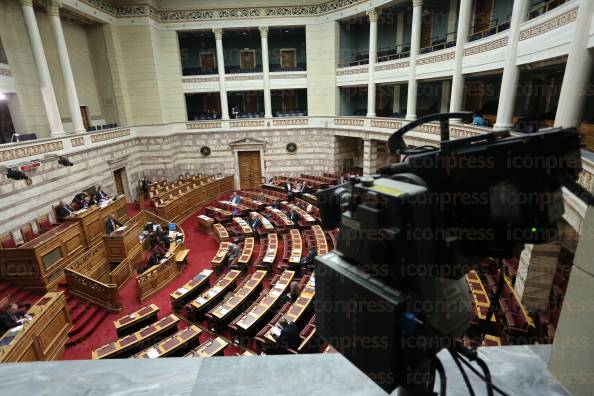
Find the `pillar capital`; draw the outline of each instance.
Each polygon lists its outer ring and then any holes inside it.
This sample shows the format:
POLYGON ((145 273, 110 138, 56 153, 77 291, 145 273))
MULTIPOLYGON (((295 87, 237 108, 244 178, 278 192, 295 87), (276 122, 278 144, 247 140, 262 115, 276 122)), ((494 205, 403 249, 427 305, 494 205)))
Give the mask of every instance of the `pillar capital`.
POLYGON ((374 8, 372 9, 371 9, 366 12, 368 16, 369 20, 369 22, 377 22, 378 18, 382 11, 375 8, 374 8))
POLYGON ((259 27, 260 35, 263 38, 267 38, 268 36, 269 28, 266 26, 261 26, 259 27))
POLYGON ((222 40, 223 33, 223 29, 221 28, 213 28, 212 30, 215 35, 215 39, 218 40, 222 40))
POLYGON ((423 0, 413 0, 412 3, 413 3, 413 7, 422 7, 423 5, 423 0))
POLYGON ((60 9, 62 5, 62 1, 60 0, 42 0, 41 2, 46 8, 48 15, 53 16, 59 16, 59 9, 60 9))
POLYGON ((32 7, 33 5, 33 1, 31 0, 19 0, 19 2, 21 5, 22 6, 27 6, 32 7))

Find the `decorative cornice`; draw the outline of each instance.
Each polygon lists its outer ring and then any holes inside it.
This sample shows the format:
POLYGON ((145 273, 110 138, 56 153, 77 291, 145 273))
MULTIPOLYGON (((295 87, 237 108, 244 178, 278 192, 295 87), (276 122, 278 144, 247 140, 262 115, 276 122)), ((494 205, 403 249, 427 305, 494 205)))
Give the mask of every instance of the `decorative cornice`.
POLYGON ((53 142, 44 143, 30 146, 9 149, 0 151, 0 162, 8 161, 17 159, 22 158, 34 156, 51 152, 58 151, 63 149, 63 145, 62 141, 55 141, 53 142))
POLYGON ((334 119, 334 123, 335 125, 356 126, 364 126, 364 121, 363 119, 349 118, 336 118, 334 119))
POLYGON ((221 28, 213 28, 212 30, 215 36, 215 40, 222 40, 223 33, 223 29, 221 28))
MULTIPOLYGON (((114 17, 149 17, 159 22, 182 22, 206 20, 275 17, 316 16, 322 15, 349 7, 366 1, 368 0, 333 0, 317 5, 298 5, 286 7, 281 6, 273 7, 231 8, 214 9, 192 10, 159 10, 148 4, 129 6, 113 6, 102 0, 80 0, 81 2, 96 8, 114 17)), ((23 1, 31 3, 31 0, 20 0, 23 1)))
POLYGON ((129 130, 131 129, 123 129, 121 130, 117 130, 104 133, 97 134, 91 135, 91 140, 94 144, 95 143, 103 141, 110 140, 122 137, 129 136, 131 131, 129 130))
POLYGON ((455 52, 453 51, 451 52, 445 53, 437 55, 421 58, 417 59, 416 63, 418 64, 416 65, 423 65, 441 62, 442 62, 455 59, 455 52))
POLYGON ((369 17, 369 22, 377 22, 378 18, 380 12, 377 11, 377 9, 371 9, 367 11, 368 19, 369 17))
POLYGON ((308 119, 306 118, 296 118, 294 119, 287 119, 273 120, 273 126, 284 126, 299 125, 303 126, 304 125, 308 125, 308 119))
POLYGON ((470 56, 500 48, 506 46, 508 42, 508 37, 504 37, 487 43, 468 48, 464 50, 464 56, 470 56))
POLYGON ((216 129, 221 128, 221 123, 222 122, 219 121, 215 122, 201 122, 187 123, 186 125, 186 129, 216 129))
POLYGON ((182 83, 200 83, 215 82, 219 81, 219 77, 218 76, 215 76, 211 77, 198 77, 186 78, 182 78, 182 83))
POLYGON ((346 75, 350 75, 359 74, 368 73, 368 67, 361 67, 361 68, 342 70, 337 70, 336 75, 339 76, 346 75))
POLYGON ((263 120, 248 120, 244 121, 231 121, 230 124, 231 127, 261 127, 265 126, 265 121, 263 120))
POLYGON ((83 145, 84 145, 84 138, 82 137, 75 137, 77 138, 72 138, 71 141, 72 147, 77 147, 83 145))
POLYGON ((307 78, 307 74, 306 73, 294 74, 288 74, 280 72, 282 73, 280 74, 272 74, 270 75, 270 79, 298 79, 307 78))
POLYGON ((380 71, 393 70, 397 69, 406 68, 410 66, 410 61, 406 61, 402 62, 395 63, 376 65, 375 67, 375 71, 380 71))
POLYGON ((261 38, 268 38, 268 36, 269 28, 266 26, 263 26, 259 27, 259 29, 261 38))
POLYGON ((50 16, 59 16, 60 14, 60 9, 62 6, 62 1, 60 0, 42 0, 40 3, 46 7, 47 13, 50 16))
POLYGON ((521 41, 529 39, 548 32, 573 22, 577 19, 578 10, 574 9, 563 14, 553 18, 547 20, 538 25, 528 29, 521 31, 519 40, 521 41))
POLYGON ((263 76, 261 75, 255 75, 248 73, 249 74, 241 75, 226 75, 225 77, 225 81, 244 81, 259 80, 263 80, 263 76))

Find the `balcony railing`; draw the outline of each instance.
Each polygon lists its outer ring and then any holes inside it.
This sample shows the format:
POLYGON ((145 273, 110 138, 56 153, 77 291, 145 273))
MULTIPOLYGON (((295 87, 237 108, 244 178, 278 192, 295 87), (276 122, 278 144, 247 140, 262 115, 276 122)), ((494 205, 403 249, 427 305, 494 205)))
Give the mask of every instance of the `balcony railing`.
POLYGON ((254 68, 243 68, 240 66, 232 65, 228 65, 230 66, 225 66, 225 73, 228 74, 250 73, 261 73, 262 71, 262 66, 258 65, 254 68))
POLYGON ((304 63, 300 63, 293 67, 283 67, 278 64, 270 65, 270 72, 287 72, 302 71, 306 71, 306 64, 304 63))
POLYGON ((218 70, 216 67, 212 69, 203 69, 199 67, 183 67, 182 70, 182 75, 184 76, 205 75, 214 75, 218 74, 218 70))
POLYGON ((470 42, 478 40, 501 32, 509 29, 510 26, 511 14, 509 14, 506 19, 503 23, 499 23, 499 19, 490 20, 489 27, 483 30, 472 33, 468 36, 468 41, 470 42))
POLYGON ((420 54, 424 54, 453 47, 456 45, 457 32, 451 32, 442 37, 434 37, 431 41, 431 45, 424 47, 420 49, 420 54))
POLYGON ((567 0, 542 0, 533 6, 532 6, 528 14, 528 20, 533 19, 545 13, 550 11, 567 2, 567 0))

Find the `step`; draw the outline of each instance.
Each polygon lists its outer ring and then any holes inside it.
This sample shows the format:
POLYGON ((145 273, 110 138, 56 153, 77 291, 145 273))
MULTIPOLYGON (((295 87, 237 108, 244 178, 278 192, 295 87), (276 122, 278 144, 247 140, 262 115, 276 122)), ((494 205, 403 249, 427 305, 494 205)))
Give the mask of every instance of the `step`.
POLYGON ((92 319, 99 309, 94 306, 89 306, 87 310, 86 308, 83 313, 78 317, 76 321, 73 320, 74 326, 69 332, 69 336, 72 336, 81 331, 92 319))
POLYGON ((70 347, 84 340, 94 332, 95 330, 109 314, 106 310, 98 309, 95 313, 93 323, 93 325, 87 325, 83 330, 72 336, 68 340, 65 345, 68 347, 70 347))

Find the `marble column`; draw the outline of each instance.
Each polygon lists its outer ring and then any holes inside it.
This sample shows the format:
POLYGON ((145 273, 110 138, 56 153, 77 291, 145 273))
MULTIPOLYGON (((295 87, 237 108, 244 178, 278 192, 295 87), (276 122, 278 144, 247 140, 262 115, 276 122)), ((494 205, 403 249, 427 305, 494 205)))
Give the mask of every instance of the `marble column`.
POLYGON ((221 116, 223 120, 229 120, 229 112, 228 105, 227 94, 225 86, 225 65, 223 51, 223 45, 222 38, 223 32, 222 28, 214 28, 213 31, 215 35, 216 50, 217 56, 217 64, 219 80, 219 87, 221 110, 221 116))
POLYGON ((513 127, 513 117, 519 77, 519 69, 516 64, 520 33, 521 29, 521 24, 527 16, 529 3, 529 0, 514 0, 509 32, 508 41, 503 74, 502 78, 496 122, 494 126, 494 130, 505 130, 513 127))
POLYGON ((371 175, 375 173, 377 169, 377 150, 374 150, 374 145, 371 139, 363 139, 363 175, 368 176, 366 175, 371 175))
POLYGON ((67 98, 73 126, 74 133, 80 133, 85 132, 85 129, 80 109, 80 105, 77 93, 66 44, 59 14, 59 10, 62 1, 52 0, 47 2, 47 9, 57 47, 58 57, 66 90, 67 98))
POLYGON ((407 110, 406 119, 413 121, 417 119, 416 108, 417 110, 417 90, 416 67, 416 59, 419 53, 421 36, 422 20, 422 12, 423 0, 413 0, 413 12, 412 23, 411 42, 409 74, 407 102, 407 110))
POLYGON ((514 288, 518 297, 523 304, 529 311, 533 311, 541 309, 548 309, 549 305, 549 297, 561 251, 561 242, 553 242, 539 245, 526 244, 524 249, 521 253, 514 288))
POLYGON ((567 128, 578 126, 581 122, 582 113, 586 97, 585 93, 589 81, 593 63, 592 54, 588 47, 588 42, 590 27, 594 12, 594 5, 592 1, 582 1, 579 7, 573 38, 571 44, 564 75, 557 110, 554 126, 567 128))
POLYGON ((40 34, 32 4, 32 0, 20 0, 33 56, 35 62, 41 90, 41 94, 49 124, 51 136, 59 136, 64 134, 63 127, 49 70, 42 43, 40 34))
POLYGON ((393 86, 393 103, 392 110, 393 108, 393 113, 400 113, 401 93, 401 86, 397 84, 393 86))
POLYGON ((376 105, 376 87, 374 78, 376 61, 377 59, 377 46, 378 12, 375 8, 367 11, 369 19, 370 30, 369 35, 369 44, 368 83, 367 117, 375 117, 376 113, 375 111, 376 105))
POLYGON ((402 48, 404 40, 404 14, 405 13, 401 12, 397 15, 396 24, 396 49, 398 53, 402 52, 402 48))
POLYGON ((473 0, 461 0, 460 6, 458 23, 456 44, 454 66, 451 90, 450 111, 453 112, 458 112, 462 110, 463 97, 464 93, 464 77, 462 73, 463 68, 464 48, 467 41, 469 30, 473 0))
MULTIPOLYGON (((458 4, 458 0, 450 0, 448 16, 447 23, 447 30, 446 34, 455 32, 456 24, 457 12, 458 4)), ((462 0, 463 3, 464 0, 462 0)))
POLYGON ((272 117, 271 98, 270 82, 269 63, 268 38, 268 27, 260 27, 261 42, 262 58, 263 71, 264 91, 264 97, 265 117, 267 118, 272 117))

